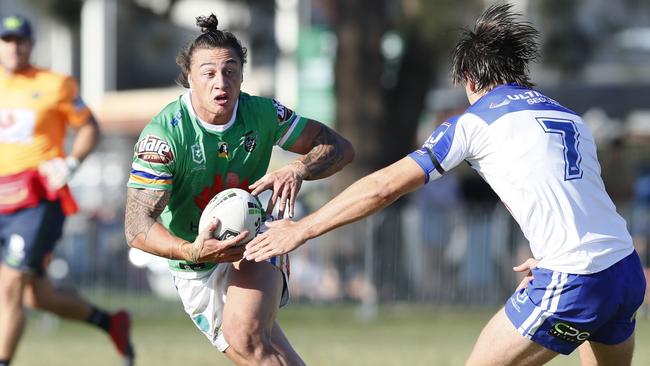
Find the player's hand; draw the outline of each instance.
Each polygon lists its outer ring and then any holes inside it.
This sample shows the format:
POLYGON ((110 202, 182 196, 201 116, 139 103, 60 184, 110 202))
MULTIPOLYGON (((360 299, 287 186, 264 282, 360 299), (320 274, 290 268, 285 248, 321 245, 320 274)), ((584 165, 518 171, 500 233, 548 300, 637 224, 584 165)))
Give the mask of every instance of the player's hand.
POLYGON ((182 249, 186 260, 197 263, 210 262, 216 263, 229 262, 236 262, 242 259, 245 247, 241 244, 248 234, 248 231, 244 231, 237 236, 222 241, 214 238, 213 234, 219 224, 219 220, 216 219, 202 231, 191 245, 185 245, 182 249))
POLYGON ((295 249, 306 242, 305 230, 296 222, 285 219, 266 223, 267 229, 265 232, 258 235, 245 246, 246 250, 244 256, 247 260, 259 262, 267 260, 275 256, 285 254, 295 249))
POLYGON ((517 287, 516 291, 527 287, 530 282, 533 278, 532 269, 536 267, 539 261, 533 258, 529 258, 524 262, 517 266, 513 267, 513 271, 522 273, 526 272, 525 276, 517 287))
POLYGON ((56 158, 43 162, 39 167, 39 173, 46 178, 49 189, 55 191, 61 188, 67 184, 78 167, 79 165, 79 160, 69 155, 67 158, 56 158))
POLYGON ((279 207, 278 218, 283 218, 286 209, 289 218, 293 218, 295 202, 303 181, 307 173, 305 166, 301 162, 296 161, 264 176, 249 186, 252 195, 257 195, 268 189, 272 189, 273 193, 267 205, 266 212, 270 214, 273 210, 279 199, 279 207))

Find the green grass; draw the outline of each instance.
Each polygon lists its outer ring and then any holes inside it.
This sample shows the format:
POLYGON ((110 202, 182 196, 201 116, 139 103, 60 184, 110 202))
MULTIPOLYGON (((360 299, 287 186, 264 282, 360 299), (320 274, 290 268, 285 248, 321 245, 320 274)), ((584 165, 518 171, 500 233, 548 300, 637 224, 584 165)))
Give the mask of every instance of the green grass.
MULTIPOLYGON (((492 314, 492 310, 458 309, 411 306, 393 306, 380 309, 378 316, 374 321, 361 321, 355 306, 301 306, 291 305, 280 311, 279 321, 291 341, 308 365, 371 365, 375 366, 412 365, 462 365, 482 327, 492 314)), ((173 303, 148 305, 145 300, 134 305, 135 316, 133 333, 140 366, 183 365, 229 365, 225 357, 215 350, 182 312, 180 304, 173 303)), ((53 318, 32 314, 13 366, 27 366, 118 365, 119 361, 105 334, 82 324, 62 321, 52 323, 53 318)), ((650 343, 650 319, 639 319, 637 330, 637 348, 634 365, 650 365, 650 349, 644 346, 650 343)), ((567 357, 557 357, 550 365, 578 365, 577 354, 567 357)))

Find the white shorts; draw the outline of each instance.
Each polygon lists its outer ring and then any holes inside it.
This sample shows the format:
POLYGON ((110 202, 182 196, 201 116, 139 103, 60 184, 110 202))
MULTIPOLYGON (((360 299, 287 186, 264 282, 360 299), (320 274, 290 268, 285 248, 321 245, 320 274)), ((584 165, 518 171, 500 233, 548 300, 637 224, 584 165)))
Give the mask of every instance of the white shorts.
MULTIPOLYGON (((224 352, 229 346, 220 328, 223 320, 223 311, 226 300, 229 273, 235 267, 230 263, 221 263, 210 270, 204 275, 198 278, 189 279, 174 275, 174 271, 171 271, 174 283, 185 310, 197 327, 219 351, 224 352)), ((283 287, 280 307, 285 306, 289 299, 288 285, 289 269, 288 254, 281 257, 273 257, 269 262, 279 268, 283 275, 283 287)))

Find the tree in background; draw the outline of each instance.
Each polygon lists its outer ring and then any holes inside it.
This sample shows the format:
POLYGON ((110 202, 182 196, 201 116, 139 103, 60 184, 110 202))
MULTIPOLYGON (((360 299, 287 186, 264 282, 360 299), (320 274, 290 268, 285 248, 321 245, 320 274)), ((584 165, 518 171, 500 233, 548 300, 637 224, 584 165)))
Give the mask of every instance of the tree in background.
MULTIPOLYGON (((555 1, 548 1, 530 2, 529 10, 542 35, 542 49, 543 61, 546 67, 558 69, 562 74, 563 80, 572 81, 578 80, 583 76, 581 71, 585 64, 591 61, 598 51, 606 47, 614 48, 619 47, 615 38, 618 32, 627 29, 647 27, 650 19, 650 3, 645 0, 623 0, 614 2, 606 0, 566 0, 561 2, 555 1)), ((617 57, 622 58, 619 53, 617 57)))
MULTIPOLYGON (((355 1, 331 0, 328 3, 338 43, 335 68, 336 114, 336 128, 354 144, 356 151, 355 161, 337 176, 334 192, 338 192, 357 178, 400 159, 415 148, 417 127, 425 108, 427 92, 439 83, 439 75, 445 75, 440 83, 446 86, 452 47, 460 28, 467 25, 480 10, 479 1, 465 1, 460 4, 452 0, 397 0, 391 1, 359 0, 355 1), (398 55, 387 55, 381 46, 394 41, 401 42, 402 48, 398 55)), ((408 280, 401 264, 401 248, 395 246, 401 242, 401 205, 397 202, 374 219, 379 221, 373 231, 375 254, 374 284, 380 284, 379 298, 402 298, 408 292, 408 280)), ((339 232, 334 241, 353 241, 365 236, 357 232, 364 227, 358 225, 339 232)))

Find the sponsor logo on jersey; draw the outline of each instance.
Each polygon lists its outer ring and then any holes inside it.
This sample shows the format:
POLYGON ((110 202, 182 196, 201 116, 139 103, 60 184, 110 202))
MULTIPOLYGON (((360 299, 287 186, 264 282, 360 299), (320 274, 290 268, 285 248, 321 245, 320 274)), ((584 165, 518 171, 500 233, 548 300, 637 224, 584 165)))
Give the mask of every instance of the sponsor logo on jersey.
POLYGON ((0 128, 8 128, 13 126, 16 122, 13 112, 9 110, 10 111, 0 111, 0 128))
POLYGON ((182 118, 182 116, 181 111, 178 111, 176 115, 174 117, 171 122, 172 127, 176 127, 180 122, 182 118))
POLYGON ((154 135, 148 135, 137 144, 136 154, 139 159, 152 163, 157 163, 168 164, 173 161, 174 157, 168 142, 154 135))
POLYGON ((286 107, 280 103, 275 100, 273 100, 273 104, 276 110, 278 123, 281 125, 291 120, 291 118, 294 114, 292 110, 286 107))
POLYGON ((199 314, 199 315, 193 318, 193 320, 199 329, 204 332, 208 332, 210 328, 210 324, 208 319, 207 318, 207 317, 202 314, 199 314))
POLYGON ((224 158, 228 159, 229 157, 229 148, 227 143, 225 142, 219 142, 218 145, 217 154, 219 158, 224 158))
POLYGON ((539 97, 543 96, 542 94, 538 92, 533 90, 532 90, 527 91, 522 93, 514 94, 507 95, 507 98, 514 101, 517 100, 524 100, 530 98, 539 97))
POLYGON ((206 263, 187 263, 179 262, 178 265, 179 268, 185 270, 199 270, 204 269, 208 266, 207 265, 206 263))
POLYGON ((16 266, 22 262, 26 255, 25 250, 25 241, 23 237, 17 234, 12 234, 10 237, 5 260, 8 264, 16 266))
POLYGON ((591 334, 586 331, 582 331, 578 329, 573 325, 569 324, 565 322, 558 322, 547 332, 553 336, 568 342, 578 344, 583 342, 589 338, 591 334))
POLYGON ((257 144, 257 136, 254 131, 250 131, 245 134, 244 139, 244 143, 243 143, 245 151, 250 153, 251 152, 256 148, 257 144))
POLYGON ((432 149, 442 138, 451 125, 449 122, 445 122, 440 125, 436 131, 438 132, 437 134, 433 134, 427 139, 423 145, 423 149, 424 148, 432 149))
POLYGON ((4 110, 0 109, 0 142, 29 144, 33 140, 37 117, 35 110, 29 109, 12 109, 4 110))
POLYGON ((499 103, 491 102, 489 106, 489 109, 495 109, 504 106, 508 105, 512 102, 511 101, 510 99, 505 99, 499 103))

